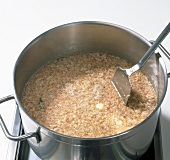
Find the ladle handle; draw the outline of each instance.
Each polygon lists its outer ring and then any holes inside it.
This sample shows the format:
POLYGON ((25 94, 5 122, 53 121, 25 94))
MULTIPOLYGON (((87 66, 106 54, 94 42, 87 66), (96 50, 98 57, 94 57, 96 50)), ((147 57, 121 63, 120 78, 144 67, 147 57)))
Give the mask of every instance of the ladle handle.
POLYGON ((148 50, 138 63, 131 68, 126 70, 127 75, 129 76, 133 73, 140 69, 147 61, 151 56, 152 54, 157 48, 162 41, 163 41, 170 31, 170 22, 161 33, 148 50))

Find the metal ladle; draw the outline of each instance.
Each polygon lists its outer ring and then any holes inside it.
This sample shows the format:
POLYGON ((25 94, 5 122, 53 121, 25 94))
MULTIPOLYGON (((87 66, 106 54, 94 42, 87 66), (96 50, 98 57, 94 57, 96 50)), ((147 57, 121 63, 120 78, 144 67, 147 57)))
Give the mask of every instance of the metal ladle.
POLYGON ((112 78, 111 81, 113 84, 119 95, 122 99, 125 105, 127 105, 128 99, 129 99, 132 88, 132 87, 129 80, 130 75, 131 75, 142 67, 147 61, 151 56, 154 51, 156 50, 159 45, 164 39, 168 34, 170 31, 170 23, 169 23, 158 37, 156 40, 148 50, 138 63, 132 67, 128 69, 123 69, 119 67, 118 68, 112 78))

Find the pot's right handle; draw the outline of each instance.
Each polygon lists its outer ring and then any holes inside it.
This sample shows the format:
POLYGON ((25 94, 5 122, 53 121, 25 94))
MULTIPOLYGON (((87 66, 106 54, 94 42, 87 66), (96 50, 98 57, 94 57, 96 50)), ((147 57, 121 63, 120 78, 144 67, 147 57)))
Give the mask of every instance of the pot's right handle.
MULTIPOLYGON (((169 60, 170 60, 170 54, 161 43, 159 46, 160 49, 169 60)), ((166 74, 169 76, 167 77, 170 77, 170 73, 166 74)))
MULTIPOLYGON (((36 132, 27 133, 23 135, 19 136, 14 136, 10 134, 7 128, 1 115, 0 113, 0 125, 6 137, 11 140, 16 141, 20 141, 28 139, 28 138, 35 137, 37 141, 38 144, 41 140, 39 133, 39 127, 36 132)), ((0 99, 0 104, 9 100, 15 99, 16 98, 12 95, 10 95, 6 97, 0 99)))
MULTIPOLYGON (((159 44, 158 48, 163 52, 166 57, 170 60, 170 54, 165 48, 162 44, 159 44)), ((149 42, 152 44, 155 42, 152 40, 149 42)), ((170 78, 170 73, 167 74, 168 78, 170 78)))

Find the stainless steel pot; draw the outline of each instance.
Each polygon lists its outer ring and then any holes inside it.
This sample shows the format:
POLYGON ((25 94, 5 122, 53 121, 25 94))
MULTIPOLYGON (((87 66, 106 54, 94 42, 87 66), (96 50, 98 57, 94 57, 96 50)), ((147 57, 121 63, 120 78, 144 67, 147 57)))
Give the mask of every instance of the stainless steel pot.
POLYGON ((160 107, 166 93, 168 76, 165 65, 159 53, 154 53, 142 69, 142 72, 147 75, 154 87, 157 93, 158 104, 152 114, 141 123, 135 127, 125 132, 112 136, 101 138, 76 138, 67 136, 51 131, 38 123, 28 115, 21 103, 21 94, 26 83, 36 70, 43 65, 54 59, 59 58, 79 52, 102 52, 118 56, 134 64, 136 64, 149 47, 151 43, 138 34, 126 28, 116 25, 98 22, 78 22, 64 25, 52 29, 44 33, 32 41, 21 53, 16 63, 14 70, 14 86, 15 96, 9 96, 1 99, 0 103, 4 102, 11 99, 15 99, 20 111, 22 121, 24 128, 26 134, 19 137, 15 137, 10 135, 1 116, 0 117, 0 124, 5 134, 9 139, 18 141, 27 139, 30 146, 39 157, 43 159, 75 160, 104 160, 123 159, 128 160, 140 158, 148 148, 152 140, 156 127, 159 115, 160 107))

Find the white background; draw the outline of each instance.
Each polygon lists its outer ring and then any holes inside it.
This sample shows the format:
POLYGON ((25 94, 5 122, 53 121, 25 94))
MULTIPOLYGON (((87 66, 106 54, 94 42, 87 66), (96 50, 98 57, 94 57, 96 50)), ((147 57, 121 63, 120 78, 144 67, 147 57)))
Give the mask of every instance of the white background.
MULTIPOLYGON (((27 1, 15 0, 0 0, 0 97, 15 93, 13 92, 13 69, 17 58, 23 49, 30 41, 43 32, 56 26, 70 22, 88 20, 109 22, 121 25, 131 29, 137 32, 149 40, 155 40, 158 35, 169 22, 170 20, 170 0, 83 0, 85 1, 77 0, 31 0, 27 1)), ((161 114, 163 149, 164 159, 168 160, 170 156, 169 150, 170 146, 170 141, 169 137, 170 133, 170 100, 168 100, 168 94, 170 98, 170 92, 168 92, 163 103, 161 114)), ((0 105, 0 112, 7 124, 10 131, 11 129, 10 125, 12 122, 14 108, 14 104, 11 102, 0 105)), ((9 142, 0 129, 0 159, 5 160, 6 158, 8 142, 9 142)), ((170 36, 168 36, 162 44, 170 51, 170 36)), ((169 61, 165 58, 168 70, 170 71, 169 61)))

